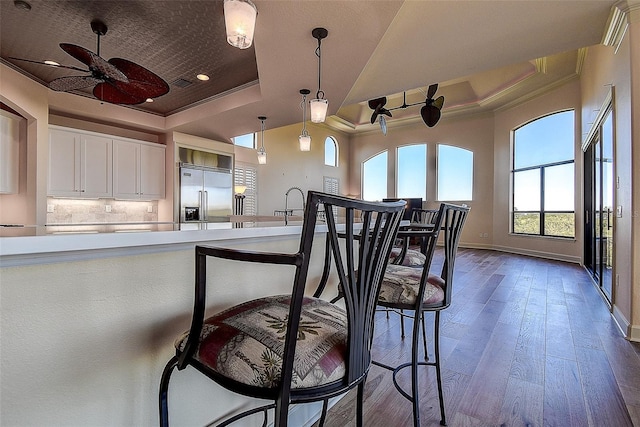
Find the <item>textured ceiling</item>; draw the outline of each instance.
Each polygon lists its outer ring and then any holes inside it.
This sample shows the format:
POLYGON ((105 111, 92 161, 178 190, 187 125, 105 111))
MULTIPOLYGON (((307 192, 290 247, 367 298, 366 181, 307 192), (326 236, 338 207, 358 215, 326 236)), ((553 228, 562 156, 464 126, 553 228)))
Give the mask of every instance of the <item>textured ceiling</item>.
POLYGON ((15 7, 13 0, 1 0, 0 5, 0 23, 1 57, 34 78, 45 84, 58 77, 83 74, 75 71, 18 61, 8 58, 13 57, 39 61, 52 60, 62 64, 86 68, 83 64, 67 54, 59 47, 60 42, 76 44, 97 53, 97 36, 91 31, 90 22, 98 18, 108 26, 108 33, 100 39, 100 56, 106 59, 120 57, 138 63, 163 78, 170 86, 170 93, 157 99, 152 103, 141 104, 137 108, 167 116, 188 106, 258 80, 258 74, 254 48, 240 50, 230 46, 226 41, 222 1, 74 1, 28 0, 32 7, 29 11, 15 7), (209 74, 210 80, 204 83, 195 78, 198 73, 209 74), (189 85, 185 87, 175 84, 179 80, 189 85))
MULTIPOLYGON (((314 27, 326 27, 330 33, 322 43, 322 87, 329 101, 330 126, 349 132, 373 130, 366 100, 388 95, 390 107, 400 105, 405 91, 409 102, 422 99, 429 83, 441 83, 437 94, 446 96, 444 116, 499 108, 524 97, 531 96, 578 75, 580 62, 579 49, 600 43, 609 13, 616 0, 406 0, 254 0, 258 10, 254 46, 244 52, 226 44, 221 0, 101 0, 87 1, 29 0, 31 11, 15 9, 13 0, 0 0, 1 59, 43 83, 71 72, 8 60, 8 55, 37 60, 48 59, 71 65, 79 64, 58 47, 60 42, 74 43, 95 51, 96 39, 88 24, 97 17, 109 25, 109 33, 101 39, 101 57, 121 57, 139 63, 170 82, 171 91, 151 104, 138 106, 161 116, 164 120, 143 120, 134 114, 111 114, 108 119, 119 125, 157 131, 173 130, 227 142, 233 136, 259 130, 258 116, 267 115, 267 129, 301 122, 300 89, 309 88, 315 95, 317 80, 316 40, 310 34, 314 27), (188 88, 179 88, 171 83, 180 78, 194 82, 188 88), (203 84, 195 79, 196 73, 208 73, 212 79, 203 84)), ((90 120, 102 119, 88 103, 96 101, 51 91, 48 104, 52 111, 90 120)), ((389 126, 418 117, 419 107, 395 111, 389 126)), ((129 107, 114 107, 126 112, 129 107)))

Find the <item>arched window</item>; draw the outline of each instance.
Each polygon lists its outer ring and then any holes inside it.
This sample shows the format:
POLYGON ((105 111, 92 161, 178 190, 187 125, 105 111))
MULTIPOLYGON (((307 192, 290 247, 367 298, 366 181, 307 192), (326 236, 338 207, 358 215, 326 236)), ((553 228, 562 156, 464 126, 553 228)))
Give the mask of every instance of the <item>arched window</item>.
POLYGON ((570 110, 549 115, 529 122, 513 132, 512 194, 512 224, 511 231, 516 234, 524 234, 563 237, 575 237, 574 174, 574 111, 570 110))
POLYGON ((362 163, 362 199, 370 201, 382 201, 382 199, 387 198, 387 166, 388 152, 385 150, 362 163))
POLYGON ((338 165, 338 146, 337 141, 332 137, 330 136, 325 139, 325 165, 337 167, 338 165))
POLYGON ((397 147, 396 185, 397 183, 396 196, 402 198, 420 198, 426 201, 427 159, 427 144, 414 144, 397 147))
POLYGON ((443 144, 438 144, 437 149, 437 200, 442 201, 471 201, 473 193, 473 152, 462 148, 443 144))

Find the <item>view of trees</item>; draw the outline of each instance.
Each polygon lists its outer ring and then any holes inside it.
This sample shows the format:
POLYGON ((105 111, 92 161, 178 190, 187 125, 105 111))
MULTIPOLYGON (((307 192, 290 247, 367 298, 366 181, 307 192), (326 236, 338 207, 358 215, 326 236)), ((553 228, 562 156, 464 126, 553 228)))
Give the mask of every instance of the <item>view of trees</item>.
MULTIPOLYGON (((574 237, 575 231, 575 218, 573 213, 545 213, 545 231, 544 235, 563 237, 574 237)), ((540 213, 514 213, 513 233, 532 234, 540 234, 540 213)))

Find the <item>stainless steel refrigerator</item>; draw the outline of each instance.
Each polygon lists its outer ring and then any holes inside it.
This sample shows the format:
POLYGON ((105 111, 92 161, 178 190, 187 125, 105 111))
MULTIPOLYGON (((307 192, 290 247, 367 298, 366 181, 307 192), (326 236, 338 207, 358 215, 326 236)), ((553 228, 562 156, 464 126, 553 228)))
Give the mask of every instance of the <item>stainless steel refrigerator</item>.
POLYGON ((233 196, 232 175, 230 170, 208 168, 204 167, 184 167, 180 167, 180 222, 184 223, 203 222, 218 222, 229 221, 229 217, 232 213, 233 196))

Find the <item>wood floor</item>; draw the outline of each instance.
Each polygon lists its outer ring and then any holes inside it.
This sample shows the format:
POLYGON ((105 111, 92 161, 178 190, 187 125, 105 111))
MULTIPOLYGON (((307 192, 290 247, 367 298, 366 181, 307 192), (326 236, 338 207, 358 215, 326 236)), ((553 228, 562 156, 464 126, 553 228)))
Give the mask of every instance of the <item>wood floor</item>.
MULTIPOLYGON (((598 291, 583 268, 577 265, 485 250, 460 249, 458 253, 453 303, 442 315, 441 352, 447 421, 449 426, 577 426, 609 427, 640 426, 640 345, 625 340, 614 323, 598 291)), ((366 385, 364 408, 365 427, 393 427, 412 425, 411 404, 394 389, 391 372, 372 365, 366 385)), ((404 341, 400 338, 399 317, 392 313, 388 320, 384 313, 377 313, 374 343, 374 359, 390 365, 409 360, 410 350, 409 333, 404 341)), ((434 368, 423 367, 420 380, 421 412, 422 426, 439 426, 439 413, 434 368)), ((355 391, 351 391, 330 410, 325 426, 332 427, 355 425, 355 391)), ((410 391, 408 372, 399 375, 400 382, 410 391)), ((434 323, 432 317, 427 320, 427 334, 434 323)))

